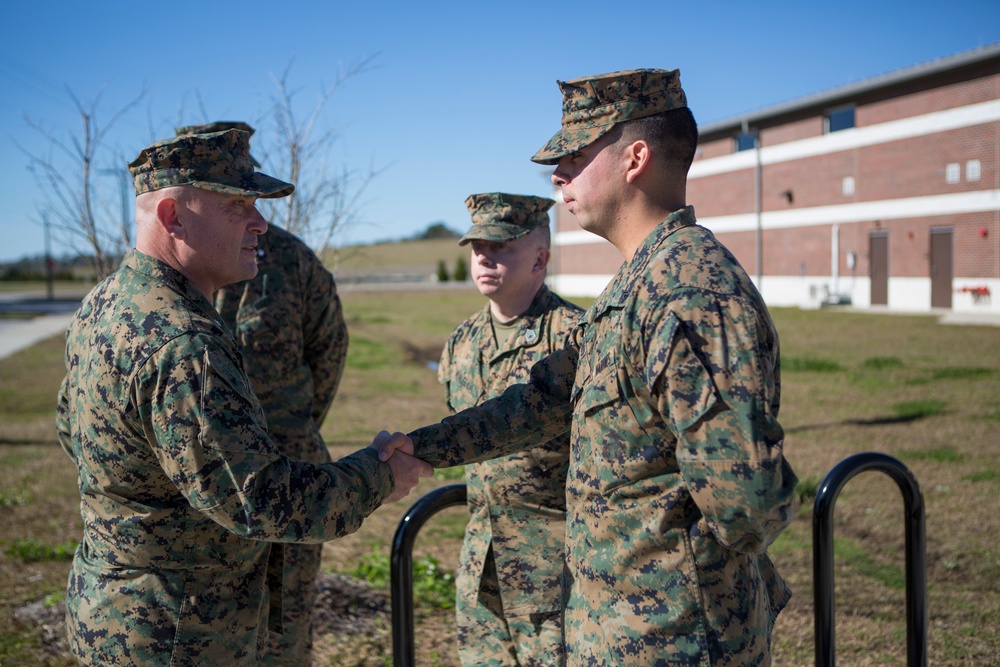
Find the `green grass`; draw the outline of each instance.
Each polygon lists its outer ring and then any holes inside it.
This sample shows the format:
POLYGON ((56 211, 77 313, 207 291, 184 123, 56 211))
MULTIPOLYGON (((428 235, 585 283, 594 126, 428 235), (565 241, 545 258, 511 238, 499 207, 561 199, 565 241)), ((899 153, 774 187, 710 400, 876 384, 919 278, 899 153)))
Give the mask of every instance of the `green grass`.
POLYGON ((443 481, 453 481, 464 480, 465 476, 465 471, 464 466, 455 466, 455 467, 436 469, 434 472, 435 479, 443 481))
POLYGON ((896 455, 900 460, 907 461, 929 461, 939 463, 957 463, 963 461, 963 456, 952 448, 947 446, 943 446, 930 450, 923 451, 915 450, 900 450, 896 455))
POLYGON ((879 370, 894 369, 903 367, 903 362, 899 357, 893 356, 883 356, 867 358, 862 362, 862 367, 866 369, 879 370))
POLYGON ((809 476, 804 478, 800 478, 796 486, 795 493, 800 503, 805 506, 815 501, 821 482, 818 476, 809 476))
MULTIPOLYGON (((425 556, 413 560, 413 591, 416 605, 421 605, 435 609, 454 609, 455 589, 454 572, 442 567, 441 563, 433 556, 425 556)), ((351 575, 368 583, 375 588, 388 589, 391 581, 391 558, 378 549, 374 549, 363 557, 360 563, 351 570, 351 575)))
POLYGON ((56 545, 43 544, 31 539, 17 539, 4 550, 5 554, 24 562, 55 561, 71 561, 77 547, 77 542, 68 542, 56 545))
POLYGON ((25 505, 31 502, 32 499, 30 493, 24 490, 0 490, 0 507, 11 507, 19 505, 25 505))
POLYGON ((990 469, 992 470, 981 470, 961 476, 963 480, 974 483, 990 481, 1000 480, 1000 470, 990 469))
POLYGON ((834 373, 841 370, 840 364, 833 360, 818 358, 809 358, 787 357, 782 356, 781 363, 782 372, 801 373, 801 372, 824 373, 834 373))
MULTIPOLYGON (((779 616, 774 635, 774 664, 797 665, 812 663, 812 503, 819 484, 832 467, 849 455, 874 449, 901 459, 918 479, 926 508, 931 663, 940 667, 995 664, 1000 651, 1000 511, 1000 401, 1000 349, 997 328, 939 326, 935 317, 774 308, 782 349, 782 402, 779 419, 786 432, 784 451, 800 479, 796 490, 799 512, 768 552, 795 593, 787 609, 779 616)), ((58 336, 0 361, 0 649, 0 665, 69 665, 73 662, 49 657, 36 629, 15 626, 14 611, 28 602, 57 602, 68 571, 68 560, 22 560, 21 555, 65 553, 82 532, 75 472, 53 437, 53 401, 62 376, 62 340, 58 336)), ((451 328, 484 305, 475 288, 371 292, 343 287, 341 291, 352 347, 343 381, 322 432, 336 458, 366 445, 379 429, 408 430, 444 418, 443 391, 425 362, 437 357, 451 328)), ((870 471, 851 479, 842 490, 834 512, 837 583, 837 651, 840 665, 905 664, 905 609, 902 589, 903 510, 898 488, 888 476, 870 471)), ((452 579, 468 509, 452 508, 428 520, 416 541, 413 561, 427 563, 416 630, 419 637, 417 663, 455 667, 453 611, 435 605, 453 599, 452 579)), ((401 515, 423 492, 464 479, 459 467, 438 472, 405 501, 376 510, 356 533, 324 545, 324 569, 348 574, 374 550, 387 557, 401 515)), ((338 644, 318 655, 317 667, 363 664, 356 654, 338 644)), ((391 664, 391 653, 384 653, 364 664, 391 664)), ((572 299, 586 307, 590 299, 572 299)))
POLYGON ((945 401, 934 399, 924 399, 922 400, 908 401, 896 403, 891 406, 893 413, 902 418, 911 419, 921 419, 936 416, 944 413, 948 407, 945 401))
POLYGON ((990 377, 996 373, 996 369, 977 367, 947 367, 934 370, 931 376, 933 380, 978 380, 990 377))
POLYGON ((905 590, 905 568, 899 564, 879 562, 872 554, 871 548, 854 540, 838 536, 834 541, 834 556, 836 561, 841 561, 860 575, 873 579, 894 590, 905 590))

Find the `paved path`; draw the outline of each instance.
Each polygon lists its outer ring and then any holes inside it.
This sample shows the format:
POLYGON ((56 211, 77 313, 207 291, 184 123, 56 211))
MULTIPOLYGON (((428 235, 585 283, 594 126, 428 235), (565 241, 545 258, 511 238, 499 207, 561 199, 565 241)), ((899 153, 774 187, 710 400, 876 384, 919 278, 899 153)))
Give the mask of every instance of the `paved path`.
MULTIPOLYGON (((71 298, 49 301, 34 294, 9 294, 0 294, 0 312, 13 311, 20 313, 40 313, 31 319, 8 319, 0 318, 0 359, 5 358, 40 341, 64 332, 70 321, 73 313, 79 305, 79 300, 71 298)), ((949 311, 940 314, 939 320, 940 324, 959 325, 992 326, 1000 327, 1000 314, 949 311)), ((353 289, 372 289, 372 286, 345 286, 345 291, 353 289)), ((391 289, 401 289, 401 285, 393 285, 391 289)), ((388 285, 382 284, 378 288, 387 289, 388 285)), ((459 284, 448 286, 459 289, 459 284)))
POLYGON ((0 312, 13 312, 30 315, 36 314, 28 319, 0 318, 0 358, 4 358, 52 336, 65 332, 74 312, 79 305, 79 299, 58 299, 50 301, 32 294, 17 294, 10 293, 0 295, 0 312))

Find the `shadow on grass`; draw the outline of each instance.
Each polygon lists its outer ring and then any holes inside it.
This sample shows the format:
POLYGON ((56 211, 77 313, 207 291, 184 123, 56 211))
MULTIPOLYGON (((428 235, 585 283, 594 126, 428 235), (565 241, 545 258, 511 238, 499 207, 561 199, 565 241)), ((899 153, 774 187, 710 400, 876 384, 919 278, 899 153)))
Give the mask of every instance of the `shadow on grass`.
POLYGON ((908 415, 879 417, 868 419, 846 420, 821 424, 804 425, 786 428, 784 433, 792 433, 810 431, 833 428, 840 426, 879 426, 911 422, 926 418, 929 415, 922 415, 914 414, 908 415))

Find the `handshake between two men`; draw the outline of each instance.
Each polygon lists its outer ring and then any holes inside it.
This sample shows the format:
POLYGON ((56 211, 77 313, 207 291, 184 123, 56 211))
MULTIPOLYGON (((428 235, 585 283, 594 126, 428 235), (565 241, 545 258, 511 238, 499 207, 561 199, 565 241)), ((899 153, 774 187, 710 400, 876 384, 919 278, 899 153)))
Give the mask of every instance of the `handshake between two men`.
POLYGON ((384 503, 390 503, 398 501, 407 496, 418 483, 421 477, 433 477, 433 469, 429 464, 414 456, 414 445, 409 436, 400 432, 390 433, 383 429, 373 440, 370 447, 376 450, 380 461, 387 462, 391 469, 394 482, 394 488, 392 494, 385 499, 384 503))

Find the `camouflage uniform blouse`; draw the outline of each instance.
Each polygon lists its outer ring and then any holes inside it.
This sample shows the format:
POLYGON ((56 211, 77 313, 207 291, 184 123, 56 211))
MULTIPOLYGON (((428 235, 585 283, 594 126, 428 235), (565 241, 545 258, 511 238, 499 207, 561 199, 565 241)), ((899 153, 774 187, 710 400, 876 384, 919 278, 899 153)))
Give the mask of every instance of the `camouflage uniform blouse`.
POLYGON ((83 665, 255 665, 266 646, 268 622, 280 618, 280 548, 267 542, 328 540, 354 531, 392 489, 391 471, 367 450, 323 466, 294 462, 280 454, 266 434, 263 413, 249 385, 235 341, 208 300, 181 273, 137 251, 122 268, 90 292, 67 331, 66 376, 60 391, 56 425, 60 442, 78 465, 84 534, 71 568, 67 597, 67 631, 73 652, 83 665))
POLYGON ((215 295, 215 305, 223 320, 237 338, 253 388, 265 411, 269 433, 283 453, 294 459, 320 463, 328 462, 330 457, 319 430, 333 400, 343 374, 348 346, 348 333, 334 279, 309 247, 295 236, 280 227, 269 225, 267 233, 258 237, 258 274, 254 279, 221 288, 215 295))
MULTIPOLYGON (((565 530, 565 484, 569 451, 568 432, 522 452, 467 467, 466 476, 470 516, 459 564, 459 596, 475 601, 488 550, 492 546, 504 612, 521 615, 557 611, 563 607, 563 579, 565 530)), ((445 388, 446 402, 454 413, 499 395, 512 382, 526 380, 531 367, 554 350, 566 347, 568 334, 579 320, 583 310, 555 295, 543 284, 503 348, 498 350, 492 330, 489 304, 453 331, 442 354, 438 376, 445 388)))
POLYGON ((571 455, 567 486, 567 563, 573 580, 566 615, 568 665, 770 665, 770 628, 791 594, 765 552, 789 521, 796 478, 783 456, 783 432, 777 421, 780 394, 778 337, 762 299, 734 257, 705 229, 695 224, 693 208, 685 208, 669 216, 653 231, 587 313, 575 336, 575 349, 553 355, 533 368, 531 382, 508 390, 502 397, 412 433, 419 456, 439 467, 506 454, 541 436, 549 438, 571 426, 571 455))

